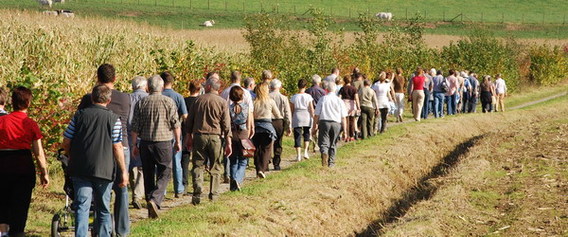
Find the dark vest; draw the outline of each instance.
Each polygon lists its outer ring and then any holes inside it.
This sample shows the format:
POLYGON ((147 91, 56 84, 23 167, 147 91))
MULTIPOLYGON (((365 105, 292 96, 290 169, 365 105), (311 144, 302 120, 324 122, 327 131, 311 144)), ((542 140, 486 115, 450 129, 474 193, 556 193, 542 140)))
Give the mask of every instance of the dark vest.
POLYGON ((69 175, 73 177, 92 178, 97 178, 110 181, 114 180, 114 176, 116 167, 113 154, 112 130, 119 116, 115 114, 105 107, 98 105, 93 105, 80 110, 74 115, 75 127, 75 133, 71 142, 69 169, 69 175))

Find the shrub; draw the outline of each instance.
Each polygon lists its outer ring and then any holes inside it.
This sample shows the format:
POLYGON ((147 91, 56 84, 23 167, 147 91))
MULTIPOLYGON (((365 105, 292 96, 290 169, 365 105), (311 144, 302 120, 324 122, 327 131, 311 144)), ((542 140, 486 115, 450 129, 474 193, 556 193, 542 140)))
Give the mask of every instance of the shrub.
POLYGON ((566 53, 559 47, 550 48, 546 46, 543 45, 539 46, 532 46, 529 50, 528 56, 530 60, 530 66, 529 79, 534 82, 540 85, 554 85, 568 78, 568 53, 566 53))

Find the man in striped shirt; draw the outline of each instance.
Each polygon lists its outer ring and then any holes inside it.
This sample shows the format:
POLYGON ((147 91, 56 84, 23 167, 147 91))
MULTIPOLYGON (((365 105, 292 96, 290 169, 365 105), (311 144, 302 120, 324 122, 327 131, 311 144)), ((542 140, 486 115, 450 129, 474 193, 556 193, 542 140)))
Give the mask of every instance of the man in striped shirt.
POLYGON ((110 215, 110 195, 112 186, 115 179, 115 161, 118 166, 121 176, 119 187, 126 187, 128 180, 128 172, 125 166, 124 153, 122 142, 122 126, 120 118, 106 107, 111 101, 112 90, 105 85, 96 85, 91 94, 92 105, 78 111, 74 116, 64 134, 63 147, 70 160, 67 172, 73 183, 76 221, 75 226, 76 236, 86 236, 88 232, 89 218, 89 210, 93 199, 97 218, 94 232, 101 236, 110 236, 112 232, 112 219, 110 215))

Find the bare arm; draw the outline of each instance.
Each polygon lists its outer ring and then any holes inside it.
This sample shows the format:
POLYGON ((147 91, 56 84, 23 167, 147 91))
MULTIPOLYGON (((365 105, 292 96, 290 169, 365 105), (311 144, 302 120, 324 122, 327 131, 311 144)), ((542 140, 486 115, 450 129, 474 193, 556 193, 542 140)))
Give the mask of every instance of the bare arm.
POLYGON ((49 176, 47 168, 47 163, 45 157, 44 151, 42 146, 41 139, 37 139, 39 140, 34 140, 32 143, 32 150, 38 164, 40 171, 41 176, 40 177, 41 184, 44 188, 48 186, 49 184, 49 176))
POLYGON ((125 166, 124 148, 123 147, 122 143, 118 142, 120 143, 117 143, 113 144, 113 152, 115 160, 121 172, 121 181, 118 185, 120 186, 118 187, 126 187, 128 183, 129 179, 128 176, 128 172, 125 166))
POLYGON ((360 103, 358 94, 355 94, 355 103, 357 110, 360 110, 360 103))
POLYGON ((181 144, 181 127, 178 127, 174 129, 174 137, 175 141, 174 150, 177 152, 182 150, 181 144))

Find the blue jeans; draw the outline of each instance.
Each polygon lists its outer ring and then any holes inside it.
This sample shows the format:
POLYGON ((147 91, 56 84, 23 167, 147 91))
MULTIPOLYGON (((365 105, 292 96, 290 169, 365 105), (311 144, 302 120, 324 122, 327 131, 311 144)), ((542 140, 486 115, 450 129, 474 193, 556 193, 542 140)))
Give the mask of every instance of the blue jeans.
POLYGON ((95 217, 96 215, 95 223, 93 229, 100 237, 110 237, 112 232, 112 220, 110 210, 110 203, 112 182, 99 179, 90 179, 75 177, 71 177, 71 178, 75 192, 75 198, 73 204, 75 207, 75 237, 84 237, 88 236, 89 218, 89 208, 90 210, 92 200, 94 199, 95 217))
POLYGON ((425 89, 424 91, 425 97, 421 113, 421 118, 426 119, 427 119, 430 109, 429 104, 430 106, 430 100, 429 100, 431 92, 429 90, 425 89))
POLYGON ((437 119, 438 118, 443 116, 443 112, 444 96, 445 96, 443 92, 434 92, 434 115, 437 119))
POLYGON ((229 157, 230 163, 230 177, 235 180, 240 184, 244 181, 245 175, 245 171, 248 164, 248 158, 247 158, 240 156, 231 156, 229 157))
POLYGON ((450 115, 455 115, 456 113, 456 106, 457 94, 454 94, 450 96, 446 96, 447 104, 447 114, 450 115))
MULTIPOLYGON (((129 206, 129 195, 127 187, 119 187, 118 185, 121 181, 121 171, 117 167, 116 172, 116 176, 114 184, 112 188, 116 196, 113 209, 115 224, 115 231, 116 235, 120 237, 128 235, 130 231, 129 206)), ((130 150, 128 147, 124 147, 125 168, 128 168, 130 163, 130 150)))
MULTIPOLYGON (((185 188, 183 184, 183 171, 181 162, 182 158, 182 151, 176 152, 172 151, 173 155, 172 161, 173 181, 174 189, 175 193, 181 194, 185 192, 184 188, 185 188)), ((176 143, 172 140, 172 144, 176 143)))

